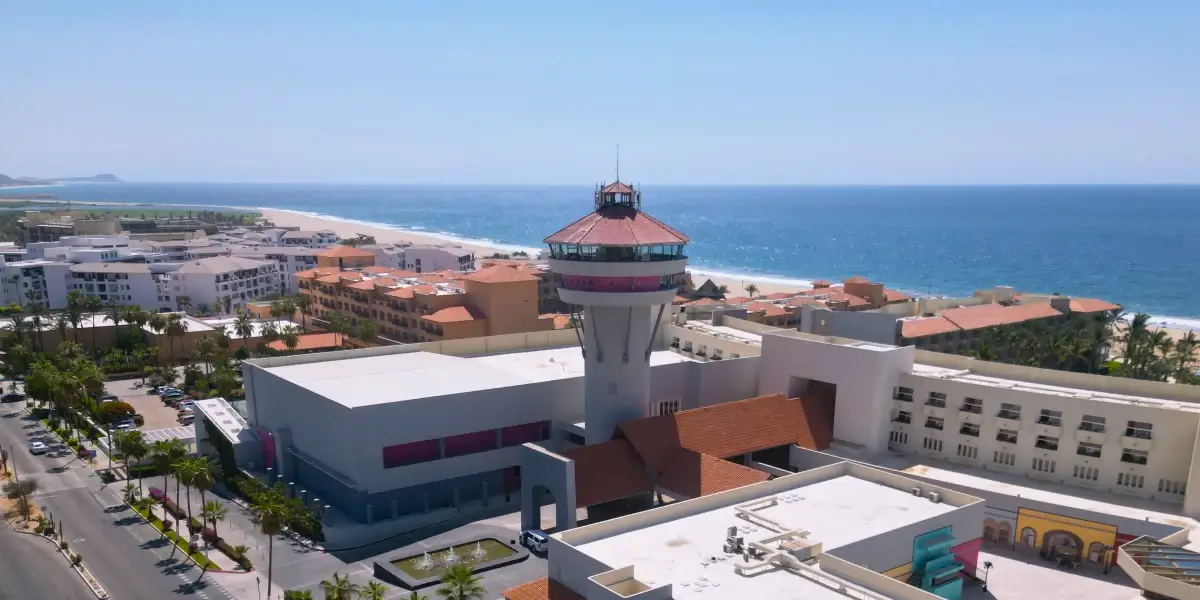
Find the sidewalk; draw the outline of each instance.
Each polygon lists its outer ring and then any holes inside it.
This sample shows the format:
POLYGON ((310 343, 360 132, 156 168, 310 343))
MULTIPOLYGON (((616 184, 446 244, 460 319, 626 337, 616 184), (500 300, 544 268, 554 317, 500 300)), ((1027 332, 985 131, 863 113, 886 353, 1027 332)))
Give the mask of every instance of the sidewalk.
MULTIPOLYGON (((240 572, 237 562, 214 546, 210 546, 204 545, 202 550, 209 560, 213 562, 217 568, 225 571, 240 572)), ((173 517, 170 516, 162 505, 156 503, 151 508, 151 512, 160 519, 174 521, 173 517)), ((225 531, 218 526, 218 531, 221 537, 231 546, 243 545, 240 543, 236 543, 227 536, 225 531)), ((179 521, 186 532, 186 519, 179 521)))

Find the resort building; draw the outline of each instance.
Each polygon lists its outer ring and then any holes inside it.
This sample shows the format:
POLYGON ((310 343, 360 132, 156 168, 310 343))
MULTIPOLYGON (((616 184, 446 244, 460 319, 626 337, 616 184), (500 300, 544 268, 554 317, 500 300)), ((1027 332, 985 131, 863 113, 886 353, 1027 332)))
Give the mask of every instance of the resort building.
POLYGON ((411 245, 404 248, 404 269, 418 273, 427 273, 441 271, 471 271, 476 269, 476 259, 474 251, 462 247, 456 244, 447 243, 435 245, 411 245))
POLYGON ((279 263, 280 281, 280 293, 285 296, 294 296, 297 292, 295 274, 314 268, 318 263, 318 254, 325 250, 313 248, 301 247, 264 246, 254 247, 234 246, 231 250, 230 255, 238 258, 249 258, 258 260, 273 261, 279 263))
POLYGON ((119 303, 137 305, 154 312, 170 312, 187 307, 204 308, 213 313, 228 313, 245 306, 247 301, 280 292, 278 263, 220 256, 181 263, 163 263, 155 264, 115 262, 68 265, 69 278, 64 278, 63 305, 67 291, 76 290, 87 296, 95 296, 104 302, 115 301, 119 303))
POLYGON ((381 337, 394 342, 411 343, 551 330, 556 327, 552 314, 545 318, 538 311, 538 278, 523 270, 501 266, 484 269, 466 274, 450 271, 421 274, 374 265, 375 255, 367 251, 347 246, 339 246, 317 254, 318 267, 295 275, 297 292, 313 298, 312 316, 327 321, 335 312, 342 312, 354 326, 364 320, 375 323, 381 337))
POLYGON ((316 248, 328 247, 339 243, 342 239, 336 233, 330 230, 310 231, 297 230, 295 231, 287 231, 281 234, 278 238, 278 244, 285 246, 294 246, 316 248))
POLYGON ((62 261, 39 259, 28 259, 2 263, 0 267, 0 291, 3 295, 4 306, 13 305, 27 306, 35 302, 51 310, 63 309, 66 305, 67 275, 73 263, 62 261))
POLYGON ((394 244, 366 244, 357 246, 357 248, 371 253, 375 255, 375 265, 396 269, 405 269, 405 250, 412 245, 407 243, 398 245, 394 244))

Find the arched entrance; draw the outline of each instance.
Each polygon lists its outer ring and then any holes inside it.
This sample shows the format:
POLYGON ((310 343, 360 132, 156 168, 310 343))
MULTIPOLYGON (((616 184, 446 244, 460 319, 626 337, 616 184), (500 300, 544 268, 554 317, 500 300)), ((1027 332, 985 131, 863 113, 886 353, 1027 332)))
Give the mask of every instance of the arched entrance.
POLYGON ((1041 549, 1041 555, 1046 558, 1052 558, 1059 557, 1078 561, 1084 546, 1080 537, 1072 532, 1061 530, 1054 530, 1044 533, 1041 549))
POLYGON ((523 530, 542 529, 543 521, 561 530, 576 527, 575 514, 576 505, 574 464, 571 460, 531 444, 525 444, 522 450, 520 476, 521 504, 521 525, 523 530), (543 506, 554 506, 552 511, 544 511, 543 506), (553 514, 552 521, 548 518, 548 514, 553 514))
POLYGON ((996 542, 999 544, 1007 546, 1011 544, 1012 526, 1010 522, 1002 521, 997 525, 996 542))
POLYGON ((540 485, 535 485, 532 489, 533 499, 533 504, 538 512, 537 520, 539 525, 536 528, 546 531, 556 530, 558 526, 558 522, 556 512, 557 507, 553 492, 547 487, 540 485), (551 507, 550 510, 545 510, 547 506, 551 507))
POLYGON ((1089 545, 1087 559, 1091 563, 1100 564, 1104 561, 1105 549, 1105 544, 1098 542, 1094 542, 1089 545))
POLYGON ((1020 544, 1024 549, 1033 550, 1037 549, 1036 545, 1037 531, 1030 527, 1026 527, 1021 530, 1020 544))

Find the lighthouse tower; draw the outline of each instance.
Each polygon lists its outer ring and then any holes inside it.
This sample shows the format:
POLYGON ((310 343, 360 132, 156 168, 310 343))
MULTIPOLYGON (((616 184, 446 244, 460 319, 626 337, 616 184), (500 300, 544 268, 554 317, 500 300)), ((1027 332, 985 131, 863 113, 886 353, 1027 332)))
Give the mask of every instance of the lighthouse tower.
POLYGON ((544 239, 550 250, 549 269, 558 276, 560 300, 582 309, 583 317, 576 330, 585 357, 585 414, 586 444, 610 440, 619 422, 650 416, 650 362, 651 345, 664 311, 670 305, 685 274, 686 258, 684 250, 688 237, 641 211, 641 193, 632 186, 619 181, 596 187, 593 212, 544 239))

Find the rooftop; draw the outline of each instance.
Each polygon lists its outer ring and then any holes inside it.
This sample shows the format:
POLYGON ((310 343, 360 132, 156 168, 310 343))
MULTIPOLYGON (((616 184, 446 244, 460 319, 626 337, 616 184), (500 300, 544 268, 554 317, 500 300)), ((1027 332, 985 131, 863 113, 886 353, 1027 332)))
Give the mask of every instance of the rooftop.
POLYGON ((183 263, 174 273, 186 274, 190 273, 219 274, 242 270, 254 269, 275 264, 275 262, 244 258, 225 256, 217 256, 183 263))
POLYGON ((239 443, 240 438, 248 427, 247 423, 241 415, 222 397, 195 401, 196 410, 200 411, 209 422, 216 426, 219 431, 233 443, 239 443))
POLYGON ((347 245, 338 245, 322 251, 318 252, 317 256, 325 257, 344 258, 375 258, 376 254, 347 245))
POLYGON ((709 502, 692 500, 637 516, 648 523, 631 530, 611 522, 607 528, 617 527, 615 535, 604 535, 605 523, 581 528, 560 535, 566 543, 579 538, 576 550, 614 569, 632 565, 637 580, 653 587, 672 584, 672 597, 741 600, 751 598, 822 600, 844 600, 846 596, 786 569, 769 569, 750 576, 739 575, 733 568, 741 559, 720 552, 729 527, 735 527, 748 543, 776 537, 781 533, 768 522, 786 531, 797 530, 810 541, 822 543, 822 551, 836 556, 836 548, 874 537, 958 509, 953 502, 936 503, 914 495, 894 482, 862 478, 857 474, 874 470, 845 468, 844 464, 831 467, 815 481, 810 471, 708 497, 715 506, 708 508, 709 502), (700 512, 689 512, 689 505, 695 505, 700 512), (601 531, 589 536, 591 527, 601 531))
MULTIPOLYGON (((522 385, 534 382, 583 377, 584 360, 577 346, 471 357, 457 357, 420 351, 415 351, 356 358, 339 358, 339 353, 329 353, 326 360, 264 368, 270 373, 349 408, 356 408, 402 401, 522 385), (406 383, 402 386, 395 385, 401 378, 406 383)), ((651 365, 687 362, 691 360, 673 352, 661 351, 651 354, 651 365)))
POLYGON ((548 237, 544 241, 551 244, 570 244, 604 246, 627 246, 685 244, 689 241, 688 237, 649 215, 627 205, 609 205, 596 210, 548 237))

